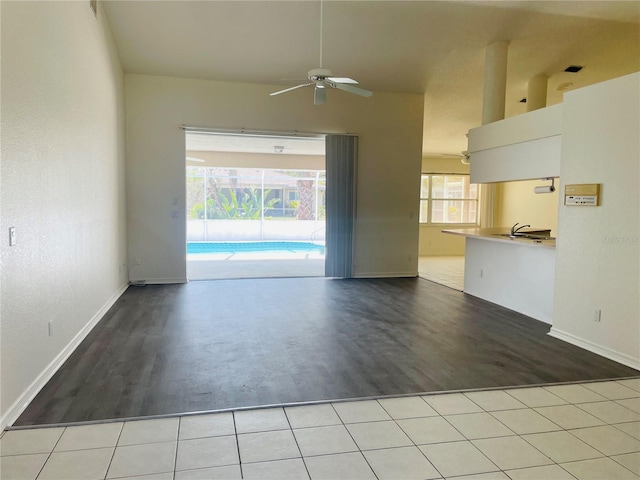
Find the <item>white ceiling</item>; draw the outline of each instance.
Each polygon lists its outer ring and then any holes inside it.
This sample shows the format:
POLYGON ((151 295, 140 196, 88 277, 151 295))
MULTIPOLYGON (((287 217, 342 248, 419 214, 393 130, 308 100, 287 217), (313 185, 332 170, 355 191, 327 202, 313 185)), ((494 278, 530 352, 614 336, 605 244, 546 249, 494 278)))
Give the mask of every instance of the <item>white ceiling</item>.
MULTIPOLYGON (((640 70, 640 1, 371 1, 324 1, 323 66, 332 70, 335 75, 356 78, 363 88, 381 92, 421 93, 425 95, 425 106, 423 150, 424 154, 457 153, 466 148, 466 131, 480 124, 481 114, 484 53, 486 45, 497 40, 509 40, 507 116, 525 112, 526 106, 518 101, 526 96, 527 80, 543 72, 549 76, 548 104, 562 102, 562 92, 555 90, 560 84, 571 82, 577 88, 640 70), (570 74, 562 71, 570 64, 586 66, 580 73, 570 74)), ((320 1, 103 1, 125 72, 269 84, 282 88, 299 82, 284 79, 304 79, 308 70, 319 66, 320 24, 320 1)), ((306 88, 288 95, 312 95, 306 88)))

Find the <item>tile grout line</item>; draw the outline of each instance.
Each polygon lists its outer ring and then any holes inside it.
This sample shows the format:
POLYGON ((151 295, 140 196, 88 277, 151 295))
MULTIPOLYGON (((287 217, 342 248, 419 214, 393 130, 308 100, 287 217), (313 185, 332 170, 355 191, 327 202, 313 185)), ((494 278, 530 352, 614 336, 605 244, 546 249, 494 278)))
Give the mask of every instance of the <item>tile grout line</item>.
POLYGON ((182 416, 178 417, 178 426, 176 438, 176 451, 174 457, 174 461, 173 476, 174 480, 177 472, 177 462, 180 445, 180 430, 181 428, 182 416))
MULTIPOLYGON (((332 407, 340 419, 343 425, 349 436, 352 440, 358 451, 370 469, 376 479, 379 479, 379 477, 374 470, 365 455, 361 448, 356 441, 343 419, 335 408, 332 402, 332 407)), ((379 404, 376 398, 375 402, 378 406, 379 404)), ((356 422, 359 423, 368 423, 366 422, 356 422)), ((349 451, 344 453, 350 453, 349 451)))
MULTIPOLYGON (((493 412, 505 411, 528 410, 535 412, 542 416, 547 420, 556 425, 562 430, 560 431, 565 431, 571 435, 571 432, 556 424, 550 419, 540 413, 535 411, 533 407, 530 407, 511 395, 510 396, 521 403, 526 406, 524 408, 520 408, 501 410, 490 411, 485 409, 485 408, 475 402, 465 394, 463 394, 466 398, 480 408, 483 412, 488 414, 515 435, 509 435, 512 436, 516 436, 520 438, 537 451, 544 457, 553 463, 548 465, 556 465, 566 471, 560 464, 545 454, 527 440, 524 436, 525 434, 520 434, 514 431, 501 421, 493 415, 493 412)), ((495 463, 489 458, 475 445, 473 440, 469 438, 461 432, 442 415, 439 415, 453 428, 460 433, 465 440, 470 443, 486 458, 495 465, 495 463)), ((599 458, 608 458, 606 455, 593 447, 580 439, 572 435, 578 440, 593 448, 604 456, 599 458)), ((502 437, 487 437, 479 439, 474 439, 477 440, 492 439, 505 438, 504 436, 502 437)), ((507 469, 506 471, 496 465, 500 472, 501 472, 508 476, 507 469)), ((525 468, 533 468, 531 467, 522 467, 515 469, 510 470, 515 470, 525 468)), ((553 431, 548 432, 537 432, 540 433, 553 433, 553 431)), ((506 393, 508 393, 506 390, 502 390, 506 393)), ((576 406, 570 403, 568 404, 576 406)), ((557 406, 563 406, 562 404, 557 406)), ((590 428, 589 426, 584 428, 590 428)), ((570 463, 569 461, 564 463, 570 463)), ((463 414, 457 414, 460 415, 465 415, 463 414)))
POLYGON ((307 465, 304 458, 305 458, 302 452, 290 420, 286 410, 287 409, 283 407, 283 411, 293 437, 297 447, 300 454, 300 457, 302 461, 308 476, 310 480, 311 479, 311 475, 310 473, 307 465))
MULTIPOLYGON (((455 427, 444 415, 440 415, 442 419, 446 422, 466 440, 463 440, 467 442, 471 445, 485 458, 498 469, 496 470, 504 473, 509 477, 502 469, 481 450, 474 444, 472 440, 467 437, 464 433, 455 427)), ((463 393, 462 394, 464 398, 465 398, 476 406, 481 409, 483 413, 489 413, 481 406, 463 393)), ((466 414, 477 413, 482 413, 480 412, 471 412, 466 414)), ((503 438, 501 437, 490 437, 493 438, 503 438)), ((510 432, 512 430, 507 427, 510 432)), ((460 413, 462 414, 457 415, 464 415, 464 413, 460 413)), ((484 472, 487 473, 492 473, 490 472, 484 472)))
MULTIPOLYGON (((62 436, 66 430, 66 426, 62 431, 60 435, 48 454, 47 458, 38 472, 35 478, 36 479, 40 476, 45 468, 51 457, 56 447, 60 441, 62 437, 62 436)), ((105 472, 105 476, 106 478, 106 474, 105 472)))
MULTIPOLYGON (((498 419, 494 417, 490 411, 483 409, 499 422, 507 428, 546 458, 552 462, 552 465, 556 465, 566 471, 561 464, 557 462, 545 454, 534 445, 525 438, 525 434, 520 434, 514 431, 498 419)), ((574 435, 573 436, 572 432, 557 424, 551 419, 547 417, 543 414, 537 411, 533 408, 526 406, 526 409, 534 412, 542 416, 547 420, 560 428, 562 430, 555 430, 558 431, 564 431, 568 433, 581 442, 584 443, 595 450, 604 456, 599 458, 603 458, 607 457, 604 453, 593 447, 574 435)), ((577 406, 576 404, 570 403, 567 405, 577 406)), ((548 432, 538 432, 541 433, 553 433, 553 431, 548 432)), ((508 411, 516 410, 524 410, 522 409, 512 409, 508 411)), ((508 475, 505 471, 501 469, 502 472, 508 475)), ((508 410, 496 410, 499 411, 506 411, 508 410)), ((564 405, 556 405, 559 406, 566 406, 564 405)), ((563 462, 566 463, 573 463, 571 462, 563 462)), ((586 428, 592 428, 590 427, 583 427, 586 428)), ((499 437, 492 437, 495 438, 501 438, 499 437)), ((556 395, 551 392, 547 392, 556 395)), ((581 460, 575 460, 578 461, 583 461, 581 460)), ((563 399, 561 400, 568 401, 563 399)), ((569 471, 568 473, 571 475, 569 471)))
MULTIPOLYGON (((604 425, 591 426, 568 429, 556 424, 553 420, 541 413, 536 411, 535 408, 546 408, 544 407, 528 407, 529 409, 542 416, 549 421, 557 425, 561 429, 554 432, 565 432, 567 433, 580 442, 583 443, 597 452, 602 456, 591 459, 574 460, 560 463, 550 458, 553 462, 553 464, 558 466, 571 475, 573 475, 562 466, 565 464, 581 462, 591 460, 597 460, 605 458, 612 460, 616 464, 630 471, 630 470, 611 457, 615 456, 623 454, 608 455, 601 451, 597 448, 573 434, 573 431, 590 428, 610 426, 632 438, 636 438, 619 429, 616 428, 615 425, 597 417, 579 407, 580 404, 589 404, 603 402, 599 400, 592 402, 573 403, 545 389, 549 393, 558 397, 564 401, 568 402, 567 404, 553 405, 549 407, 556 407, 573 406, 604 423, 604 425)), ((532 434, 516 434, 530 445, 537 450, 539 450, 525 438, 525 435, 534 435, 532 434)), ((636 452, 629 452, 634 453, 640 452, 640 447, 636 452)), ((623 423, 631 423, 636 421, 632 421, 630 422, 620 422, 623 423)), ((554 431, 540 433, 553 433, 554 431)), ((610 401, 614 400, 606 399, 610 401)), ((632 471, 631 473, 635 475, 632 471)))
MULTIPOLYGON (((640 447, 636 450, 632 452, 608 455, 589 443, 585 441, 574 435, 572 431, 566 431, 571 435, 578 440, 584 443, 602 455, 603 456, 599 458, 607 458, 613 461, 617 464, 629 470, 629 469, 612 458, 610 457, 640 452, 640 447)), ((572 430, 580 430, 588 428, 607 427, 607 426, 615 428, 613 424, 606 423, 608 424, 594 427, 586 427, 574 429, 572 430)), ((563 463, 574 463, 578 461, 586 461, 584 460, 575 460, 577 461, 565 462, 563 463)), ((627 435, 631 438, 635 438, 630 436, 624 432, 620 432, 627 435)))
POLYGON ((243 464, 240 452, 239 443, 239 437, 235 415, 235 412, 232 411, 232 416, 234 427, 234 434, 236 446, 236 448, 238 456, 238 463, 240 471, 240 476, 242 480, 244 477, 243 464))
POLYGON ((105 473, 104 479, 106 479, 108 475, 115 456, 116 450, 118 448, 118 444, 122 435, 122 434, 124 427, 125 422, 122 422, 122 425, 118 434, 113 450, 113 452, 109 461, 106 472, 105 473))
MULTIPOLYGON (((393 418, 389 411, 386 410, 382 404, 378 400, 378 403, 392 419, 396 425, 405 435, 413 445, 434 469, 440 476, 441 478, 445 478, 441 471, 440 471, 420 448, 419 446, 397 422, 398 419, 393 418)), ((420 396, 418 396, 421 400, 433 410, 436 411, 438 417, 442 418, 442 416, 432 407, 420 396)), ((412 417, 415 418, 436 418, 434 417, 412 417)))

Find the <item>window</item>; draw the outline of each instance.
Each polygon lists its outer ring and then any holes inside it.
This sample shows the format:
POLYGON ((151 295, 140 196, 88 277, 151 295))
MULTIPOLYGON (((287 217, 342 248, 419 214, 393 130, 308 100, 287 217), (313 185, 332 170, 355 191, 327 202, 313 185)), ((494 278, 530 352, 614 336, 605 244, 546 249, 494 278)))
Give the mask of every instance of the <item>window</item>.
POLYGON ((478 185, 470 183, 468 175, 421 174, 420 203, 420 223, 433 224, 478 224, 478 185))

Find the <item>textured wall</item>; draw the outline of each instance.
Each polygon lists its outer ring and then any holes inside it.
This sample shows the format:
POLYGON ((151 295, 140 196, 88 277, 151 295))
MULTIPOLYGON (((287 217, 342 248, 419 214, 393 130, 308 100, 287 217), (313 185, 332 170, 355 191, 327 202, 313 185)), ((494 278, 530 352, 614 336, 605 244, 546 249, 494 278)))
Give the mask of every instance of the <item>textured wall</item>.
POLYGON ((2 42, 1 100, 2 104, 1 223, 1 403, 3 422, 27 397, 72 341, 121 290, 126 281, 126 234, 124 184, 124 130, 123 75, 111 36, 102 16, 95 18, 87 2, 1 2, 2 42), (16 227, 18 245, 9 247, 8 227, 16 227), (49 336, 49 321, 53 321, 53 335, 49 336))
POLYGON ((640 369, 640 140, 640 72, 565 94, 562 141, 561 196, 566 184, 599 183, 602 189, 601 207, 560 206, 559 211, 553 334, 591 350, 640 369), (596 309, 601 311, 601 322, 594 321, 596 309))

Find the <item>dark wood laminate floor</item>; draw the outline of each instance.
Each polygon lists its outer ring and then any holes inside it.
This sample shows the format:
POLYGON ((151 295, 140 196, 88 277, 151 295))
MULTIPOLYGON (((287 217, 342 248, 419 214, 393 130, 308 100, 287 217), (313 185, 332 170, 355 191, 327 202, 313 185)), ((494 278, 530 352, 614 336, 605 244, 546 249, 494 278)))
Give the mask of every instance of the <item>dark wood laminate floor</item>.
POLYGON ((177 413, 259 405, 374 396, 636 376, 639 372, 548 336, 548 326, 523 315, 419 278, 342 280, 318 278, 284 279, 221 280, 178 285, 130 287, 23 413, 15 425, 31 425, 177 413))

